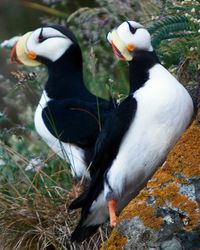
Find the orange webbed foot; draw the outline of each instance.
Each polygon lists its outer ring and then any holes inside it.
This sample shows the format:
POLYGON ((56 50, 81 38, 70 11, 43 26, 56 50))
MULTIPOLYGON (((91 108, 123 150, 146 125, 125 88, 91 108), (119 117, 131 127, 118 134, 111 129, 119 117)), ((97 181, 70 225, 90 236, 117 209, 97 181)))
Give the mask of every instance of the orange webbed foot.
POLYGON ((113 199, 112 199, 107 202, 109 211, 110 222, 110 226, 113 227, 117 226, 116 225, 117 219, 116 213, 117 201, 113 199))

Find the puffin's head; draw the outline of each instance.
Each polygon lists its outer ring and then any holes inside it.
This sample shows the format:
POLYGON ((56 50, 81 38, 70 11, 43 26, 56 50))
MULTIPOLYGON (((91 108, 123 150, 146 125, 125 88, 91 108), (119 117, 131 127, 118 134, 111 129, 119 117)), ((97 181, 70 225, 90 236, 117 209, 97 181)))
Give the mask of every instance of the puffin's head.
POLYGON ((119 26, 108 33, 107 38, 112 47, 113 51, 116 56, 122 60, 130 61, 132 60, 134 56, 134 52, 137 50, 150 51, 154 50, 153 49, 151 45, 151 38, 149 32, 140 24, 134 21, 125 21, 119 26))
POLYGON ((72 44, 77 44, 76 38, 73 34, 68 28, 61 26, 56 25, 54 26, 42 27, 35 30, 36 31, 29 32, 22 36, 18 41, 13 48, 11 52, 11 58, 12 62, 16 62, 21 63, 28 66, 36 66, 42 63, 49 62, 55 62, 69 49, 72 44))

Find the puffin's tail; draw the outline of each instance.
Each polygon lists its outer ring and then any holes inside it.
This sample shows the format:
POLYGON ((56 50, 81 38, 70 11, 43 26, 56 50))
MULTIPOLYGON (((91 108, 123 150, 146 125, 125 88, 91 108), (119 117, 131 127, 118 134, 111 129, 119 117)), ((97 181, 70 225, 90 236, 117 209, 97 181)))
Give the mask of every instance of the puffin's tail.
POLYGON ((95 176, 93 177, 89 186, 80 196, 73 201, 69 207, 69 209, 73 209, 82 208, 81 214, 81 218, 76 228, 72 234, 71 239, 71 241, 81 242, 86 239, 93 235, 96 232, 100 225, 106 221, 108 216, 106 202, 103 195, 104 194, 100 195, 103 189, 103 181, 101 180, 103 175, 98 175, 99 171, 100 172, 100 168, 95 174, 95 176))
POLYGON ((81 208, 83 207, 85 202, 87 198, 87 191, 84 192, 78 197, 73 201, 72 202, 69 206, 69 209, 76 209, 81 208))
POLYGON ((82 208, 81 214, 81 218, 79 222, 71 236, 71 241, 73 242, 75 241, 80 243, 81 242, 87 239, 94 234, 95 234, 98 228, 101 224, 98 223, 94 225, 87 225, 86 222, 88 218, 88 217, 92 216, 92 221, 95 220, 94 211, 92 212, 89 211, 89 208, 90 204, 88 204, 87 195, 88 194, 87 191, 86 191, 77 198, 70 204, 69 209, 73 209, 82 208))
POLYGON ((94 234, 95 234, 100 225, 88 226, 84 226, 83 223, 79 222, 79 223, 74 231, 71 236, 71 240, 72 242, 77 241, 75 242, 80 243, 85 240, 92 236, 94 234))
POLYGON ((108 216, 108 211, 106 203, 106 201, 104 198, 103 194, 99 196, 96 200, 95 198, 95 203, 93 203, 94 199, 93 198, 95 197, 91 197, 89 200, 88 193, 84 193, 76 199, 70 206, 70 209, 82 208, 80 221, 79 222, 71 236, 71 241, 81 242, 88 238, 94 234, 95 234, 100 225, 104 223, 107 220, 108 216))

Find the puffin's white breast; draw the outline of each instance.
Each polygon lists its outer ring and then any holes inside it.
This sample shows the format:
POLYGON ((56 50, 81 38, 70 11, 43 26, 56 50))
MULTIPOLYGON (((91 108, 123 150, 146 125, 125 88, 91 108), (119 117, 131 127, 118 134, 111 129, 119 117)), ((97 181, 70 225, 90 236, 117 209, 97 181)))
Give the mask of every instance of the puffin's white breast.
POLYGON ((137 109, 135 117, 120 146, 118 154, 111 167, 108 173, 109 182, 112 188, 120 194, 124 186, 130 186, 130 189, 137 189, 137 185, 139 186, 142 180, 148 178, 163 161, 169 151, 190 123, 193 112, 193 105, 192 100, 185 88, 161 65, 157 64, 150 70, 149 79, 144 86, 136 91, 133 96, 137 101, 137 109))
MULTIPOLYGON (((113 162, 107 174, 108 181, 114 192, 115 196, 119 195, 120 198, 118 206, 118 211, 124 207, 130 199, 134 197, 140 189, 155 171, 157 167, 161 165, 169 151, 190 123, 193 113, 193 105, 192 100, 188 93, 185 89, 165 68, 160 65, 156 65, 150 70, 149 79, 144 86, 136 91, 133 96, 137 101, 137 109, 136 114, 120 146, 118 154, 116 158, 113 162)), ((89 214, 85 224, 92 225, 101 224, 108 216, 108 211, 106 203, 106 197, 110 189, 105 183, 104 189, 93 203, 89 214), (98 212, 99 216, 95 216, 98 212)))

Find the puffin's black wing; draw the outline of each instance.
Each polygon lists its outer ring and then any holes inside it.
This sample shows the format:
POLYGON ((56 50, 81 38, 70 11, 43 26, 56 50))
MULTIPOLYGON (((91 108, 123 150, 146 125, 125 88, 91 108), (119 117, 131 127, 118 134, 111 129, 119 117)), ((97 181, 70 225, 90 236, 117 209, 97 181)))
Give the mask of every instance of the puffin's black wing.
POLYGON ((132 121, 135 115, 137 107, 137 103, 135 98, 131 94, 114 110, 106 120, 101 132, 98 137, 95 145, 95 149, 94 154, 90 168, 90 172, 92 177, 96 171, 100 168, 103 175, 110 166, 112 162, 115 158, 118 152, 122 139, 129 128, 130 124, 132 121))
POLYGON ((69 208, 72 209, 82 207, 82 211, 81 218, 75 230, 72 235, 72 241, 81 241, 84 239, 84 235, 90 236, 94 234, 99 225, 95 225, 91 231, 91 226, 87 227, 84 223, 87 217, 90 212, 90 208, 93 202, 98 196, 103 189, 105 172, 106 173, 111 165, 113 161, 117 155, 121 142, 133 119, 135 115, 137 107, 137 103, 135 98, 130 95, 113 111, 107 119, 98 137, 95 147, 95 151, 94 155, 93 160, 90 167, 90 171, 92 178, 91 182, 88 189, 75 200, 71 204, 69 208))
MULTIPOLYGON (((91 164, 90 163, 89 169, 92 179, 90 185, 87 190, 71 203, 70 208, 73 209, 79 208, 85 206, 87 200, 93 197, 93 201, 97 196, 102 188, 103 182, 103 178, 105 173, 110 167, 118 152, 120 144, 124 135, 128 129, 133 119, 136 112, 137 107, 137 103, 135 98, 130 95, 115 109, 113 110, 107 118, 103 127, 97 139, 95 146, 94 153, 91 164)), ((90 205, 87 206, 90 207, 90 205)))
POLYGON ((74 144, 80 147, 85 148, 93 146, 100 131, 100 125, 99 123, 104 121, 110 110, 109 102, 105 101, 99 103, 99 107, 100 113, 98 115, 98 109, 96 103, 89 103, 81 101, 74 99, 69 99, 65 100, 52 100, 48 102, 46 107, 42 110, 42 117, 45 124, 48 129, 55 137, 59 138, 62 142, 66 142, 74 144))

